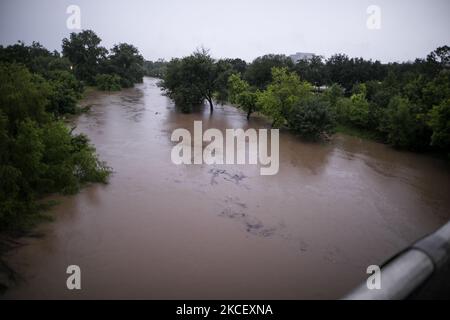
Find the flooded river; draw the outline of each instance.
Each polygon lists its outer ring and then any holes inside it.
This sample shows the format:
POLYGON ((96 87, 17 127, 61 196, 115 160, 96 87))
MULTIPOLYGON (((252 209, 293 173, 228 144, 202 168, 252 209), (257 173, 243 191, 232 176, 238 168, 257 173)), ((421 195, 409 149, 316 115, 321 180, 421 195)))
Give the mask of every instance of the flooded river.
POLYGON ((286 132, 280 132, 280 170, 276 176, 261 176, 257 165, 174 165, 169 157, 174 144, 170 139, 172 131, 178 128, 193 129, 193 120, 203 120, 203 128, 257 128, 268 127, 263 120, 256 118, 247 121, 244 113, 229 106, 218 106, 211 116, 208 108, 190 115, 177 112, 168 98, 162 96, 155 79, 145 78, 143 84, 117 93, 92 93, 84 103, 93 105, 91 111, 77 118, 77 131, 86 133, 95 145, 99 154, 115 171, 108 185, 89 185, 75 196, 56 196, 60 203, 50 211, 56 221, 42 224, 35 230, 44 237, 23 239, 24 245, 8 254, 7 260, 22 277, 22 281, 6 293, 5 298, 70 298, 247 299, 270 299, 339 298, 368 276, 365 272, 368 265, 379 264, 415 240, 445 223, 450 217, 450 173, 444 162, 422 155, 396 151, 384 145, 339 134, 329 143, 306 143, 286 132), (81 290, 69 291, 66 287, 66 267, 77 264, 81 269, 81 290))

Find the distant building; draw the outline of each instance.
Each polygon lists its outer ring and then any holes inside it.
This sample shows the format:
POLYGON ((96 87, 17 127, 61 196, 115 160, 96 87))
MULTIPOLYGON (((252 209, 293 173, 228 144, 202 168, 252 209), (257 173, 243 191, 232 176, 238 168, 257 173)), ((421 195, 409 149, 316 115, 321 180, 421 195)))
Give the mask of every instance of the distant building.
POLYGON ((298 52, 297 53, 289 56, 292 60, 295 64, 296 63, 301 60, 309 60, 314 57, 314 53, 310 53, 298 52))

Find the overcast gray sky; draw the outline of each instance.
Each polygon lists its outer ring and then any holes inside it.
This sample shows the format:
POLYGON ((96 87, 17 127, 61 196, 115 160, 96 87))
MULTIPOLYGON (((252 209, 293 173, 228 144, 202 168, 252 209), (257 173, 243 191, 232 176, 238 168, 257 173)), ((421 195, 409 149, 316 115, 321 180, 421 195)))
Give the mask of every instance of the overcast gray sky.
POLYGON ((327 57, 335 53, 345 53, 351 56, 378 59, 384 62, 411 60, 417 57, 425 57, 427 53, 442 45, 450 45, 450 0, 238 0, 19 0, 0 0, 0 44, 6 45, 22 40, 29 44, 34 40, 41 42, 46 48, 61 50, 61 40, 72 32, 66 26, 66 21, 69 16, 66 12, 68 6, 74 4, 81 8, 81 29, 93 29, 103 40, 102 44, 109 49, 114 43, 127 42, 137 46, 146 59, 169 58, 187 55, 202 45, 211 50, 213 57, 240 57, 249 61, 258 56, 268 53, 292 54, 298 51, 316 53, 327 57), (377 5, 381 10, 381 29, 371 31, 366 24, 369 15, 366 11, 369 5, 377 5))

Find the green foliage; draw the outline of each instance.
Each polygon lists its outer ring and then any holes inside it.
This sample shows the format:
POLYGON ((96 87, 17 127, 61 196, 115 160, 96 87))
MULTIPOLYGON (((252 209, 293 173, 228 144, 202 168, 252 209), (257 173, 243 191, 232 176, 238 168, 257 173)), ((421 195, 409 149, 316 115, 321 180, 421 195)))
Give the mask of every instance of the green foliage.
POLYGON ((379 142, 383 142, 383 140, 380 136, 378 132, 376 131, 365 129, 358 128, 351 126, 346 125, 337 123, 335 127, 335 132, 341 133, 352 136, 364 139, 370 140, 374 140, 379 142))
POLYGON ((345 116, 349 123, 355 126, 363 128, 367 127, 369 120, 369 104, 365 97, 365 93, 359 93, 357 94, 353 94, 350 99, 351 103, 349 108, 346 113, 345 116))
POLYGON ((335 108, 336 116, 339 121, 344 124, 354 126, 360 128, 367 128, 369 121, 369 103, 366 99, 364 93, 355 93, 349 98, 343 97, 337 98, 335 108))
POLYGON ((4 116, 8 119, 7 123, 8 131, 17 134, 18 126, 21 122, 28 118, 32 119, 39 123, 43 123, 51 117, 45 112, 48 105, 48 99, 51 94, 51 86, 41 77, 30 73, 25 67, 15 64, 8 64, 0 63, 0 105, 4 116))
POLYGON ((238 96, 244 92, 251 90, 250 89, 250 85, 246 81, 242 79, 240 74, 233 74, 229 76, 228 81, 228 93, 229 91, 228 97, 230 102, 234 104, 238 104, 238 96))
POLYGON ((293 68, 293 63, 291 59, 284 55, 280 55, 270 54, 257 58, 248 66, 246 71, 244 75, 244 79, 250 83, 250 85, 254 86, 263 91, 272 80, 272 68, 286 68, 289 70, 293 68))
POLYGON ((442 101, 440 105, 435 106, 430 110, 429 115, 429 119, 428 123, 431 128, 433 132, 431 139, 431 145, 447 151, 450 156, 449 149, 450 151, 450 99, 446 99, 448 100, 442 101))
POLYGON ((329 103, 331 108, 335 107, 339 98, 342 98, 344 95, 344 89, 338 84, 333 84, 333 85, 326 89, 323 93, 323 94, 325 98, 329 103))
POLYGON ((24 64, 31 72, 35 73, 44 74, 45 72, 63 68, 64 67, 68 67, 67 65, 63 66, 63 64, 67 62, 67 60, 60 58, 58 53, 52 53, 46 49, 38 42, 34 42, 28 46, 23 43, 20 41, 16 44, 5 47, 0 46, 0 61, 8 63, 24 64), (58 63, 53 62, 57 59, 58 63))
POLYGON ((40 82, 43 97, 49 97, 50 103, 46 110, 58 116, 68 113, 75 113, 77 101, 81 98, 84 88, 81 82, 77 80, 70 70, 70 61, 65 58, 61 58, 57 52, 51 53, 44 48, 39 43, 33 42, 32 46, 26 46, 20 42, 19 43, 5 48, 0 48, 0 60, 5 62, 12 63, 19 62, 24 65, 34 74, 35 82, 40 82))
POLYGON ((302 79, 311 83, 317 86, 322 86, 326 84, 328 80, 328 74, 326 69, 326 65, 324 64, 323 57, 314 55, 311 59, 301 59, 295 64, 294 69, 301 78, 302 79))
POLYGON ((253 90, 248 83, 244 80, 242 80, 239 74, 232 74, 229 78, 228 82, 229 94, 229 99, 231 103, 235 104, 244 110, 247 114, 247 119, 249 119, 251 114, 257 110, 257 100, 260 93, 258 90, 253 90))
POLYGON ((292 106, 302 99, 306 98, 311 95, 312 87, 308 82, 301 81, 297 74, 294 72, 290 72, 285 68, 272 68, 272 82, 268 85, 266 90, 262 92, 258 95, 257 104, 263 113, 273 120, 272 126, 279 127, 284 125, 287 117, 291 110, 292 106))
POLYGON ((54 88, 58 85, 63 85, 74 80, 72 74, 66 75, 65 71, 57 72, 53 75, 56 79, 47 81, 41 77, 30 73, 24 66, 13 64, 2 64, 0 66, 0 231, 16 231, 30 225, 38 216, 39 207, 36 200, 46 193, 53 192, 74 193, 86 182, 106 182, 110 170, 96 157, 95 150, 84 136, 73 136, 64 124, 56 120, 48 111, 52 111, 55 101, 59 102, 58 111, 66 108, 64 100, 54 88))
POLYGON ((163 78, 166 71, 167 66, 167 62, 165 60, 161 59, 157 61, 144 61, 143 67, 144 69, 144 73, 146 76, 158 78, 162 79, 163 78))
POLYGON ((205 98, 205 85, 218 101, 229 101, 245 110, 248 116, 257 109, 273 120, 273 126, 280 127, 293 122, 290 118, 294 109, 307 109, 301 104, 310 98, 313 90, 311 83, 317 87, 325 85, 329 87, 316 91, 326 101, 328 113, 347 132, 358 132, 367 137, 374 137, 397 147, 418 150, 436 149, 448 153, 449 146, 445 141, 445 113, 443 107, 450 97, 450 47, 443 46, 430 53, 426 59, 417 59, 413 62, 382 64, 378 61, 365 60, 361 58, 351 58, 342 54, 336 54, 325 60, 319 56, 299 61, 294 65, 288 57, 281 55, 267 55, 257 58, 249 65, 238 59, 225 59, 210 63, 208 68, 193 67, 194 56, 172 60, 167 66, 163 87, 171 98, 186 111, 190 111, 193 105, 201 104, 205 98), (195 74, 208 74, 201 77, 195 74), (296 71, 296 76, 290 71, 296 71))
POLYGON ((435 74, 440 72, 442 69, 447 68, 450 66, 450 47, 446 45, 445 46, 439 47, 434 51, 430 53, 427 57, 427 67, 424 71, 429 74, 435 75, 435 74))
POLYGON ((144 73, 144 67, 143 69, 144 59, 140 54, 137 48, 132 45, 124 43, 119 44, 114 46, 111 50, 111 54, 109 55, 107 64, 109 73, 113 74, 117 74, 120 78, 120 82, 122 87, 132 87, 134 83, 141 83, 143 79, 144 73))
POLYGON ((77 192, 82 185, 87 182, 106 182, 109 170, 104 163, 100 162, 95 154, 95 149, 90 144, 86 136, 82 135, 78 135, 72 136, 66 126, 61 122, 51 122, 43 128, 43 140, 45 147, 45 152, 43 160, 48 167, 43 177, 46 181, 45 186, 41 191, 46 193, 51 192, 73 193, 77 192))
POLYGON ((245 74, 246 71, 248 67, 247 62, 239 58, 236 58, 232 59, 228 58, 228 59, 219 60, 219 61, 223 61, 231 66, 233 73, 241 74, 245 74))
POLYGON ((430 81, 423 84, 425 85, 421 88, 421 103, 428 107, 426 108, 431 110, 432 106, 438 105, 445 100, 450 98, 450 69, 443 69, 430 81))
POLYGON ((159 84, 165 92, 166 95, 173 100, 176 106, 180 107, 183 112, 191 112, 193 106, 199 105, 203 102, 204 98, 201 93, 190 81, 191 75, 187 72, 184 61, 180 59, 173 59, 168 63, 163 80, 159 84))
POLYGON ((49 73, 48 77, 52 92, 49 98, 50 102, 49 106, 46 110, 56 115, 63 115, 67 113, 74 114, 76 113, 77 101, 81 99, 84 89, 82 85, 71 72, 58 70, 49 73))
POLYGON ((190 112, 194 106, 202 104, 204 100, 208 100, 212 112, 213 110, 213 98, 219 87, 219 70, 217 65, 214 60, 205 49, 203 49, 192 54, 182 59, 173 59, 168 63, 165 76, 160 85, 169 97, 174 100, 176 105, 182 108, 183 111, 190 112))
POLYGON ((99 90, 106 91, 117 91, 121 89, 121 79, 118 75, 114 74, 98 74, 95 79, 96 85, 99 90))
POLYGON ((229 59, 221 59, 216 62, 216 74, 217 72, 216 86, 214 96, 215 100, 220 103, 224 103, 230 101, 228 87, 228 80, 231 75, 239 73, 240 72, 236 69, 232 63, 235 60, 229 59))
POLYGON ((290 110, 287 120, 288 126, 290 129, 306 138, 315 139, 319 138, 324 134, 333 132, 334 125, 334 121, 332 113, 330 110, 329 102, 323 97, 318 95, 310 95, 296 102, 290 110))
POLYGON ((392 145, 399 148, 412 149, 420 150, 428 145, 427 133, 427 129, 424 118, 421 114, 417 113, 417 110, 408 99, 400 96, 396 96, 392 98, 386 111, 384 120, 382 126, 383 130, 387 133, 387 142, 392 145))
POLYGON ((363 83, 372 80, 382 80, 386 75, 386 67, 382 65, 379 61, 372 62, 371 60, 368 61, 361 58, 350 58, 346 55, 342 54, 337 54, 330 57, 322 68, 322 77, 326 79, 325 83, 330 84, 337 83, 346 89, 347 92, 350 92, 354 85, 358 83, 363 83))
POLYGON ((143 71, 142 67, 143 59, 136 48, 127 44, 116 45, 111 51, 111 55, 107 56, 107 50, 100 46, 101 39, 93 32, 88 30, 75 34, 71 34, 69 39, 63 39, 63 57, 57 52, 51 52, 35 41, 29 47, 22 42, 6 47, 0 46, 0 231, 16 231, 27 227, 35 221, 42 206, 37 204, 37 200, 45 194, 54 192, 69 193, 76 192, 84 184, 90 182, 106 182, 110 169, 102 162, 98 160, 95 150, 84 135, 72 135, 65 125, 57 120, 60 116, 76 112, 77 103, 84 93, 83 81, 91 85, 97 82, 100 88, 106 90, 118 90, 123 86, 129 86, 142 81, 143 71))
POLYGON ((144 74, 144 60, 137 48, 130 44, 124 43, 117 44, 111 50, 108 56, 108 50, 100 46, 101 39, 91 30, 85 30, 79 33, 71 33, 70 39, 63 39, 63 56, 71 62, 76 78, 85 82, 90 85, 95 85, 97 82, 97 76, 107 74, 113 76, 109 78, 102 76, 100 83, 102 86, 101 90, 117 90, 115 74, 119 76, 121 87, 131 87, 136 83, 142 82, 144 74))
POLYGON ((91 30, 85 30, 78 33, 71 33, 69 39, 64 38, 62 42, 62 50, 63 56, 69 59, 73 65, 74 72, 77 78, 86 82, 87 84, 92 85, 95 83, 95 77, 100 71, 100 65, 106 59, 107 51, 105 48, 100 46, 101 39, 91 30))

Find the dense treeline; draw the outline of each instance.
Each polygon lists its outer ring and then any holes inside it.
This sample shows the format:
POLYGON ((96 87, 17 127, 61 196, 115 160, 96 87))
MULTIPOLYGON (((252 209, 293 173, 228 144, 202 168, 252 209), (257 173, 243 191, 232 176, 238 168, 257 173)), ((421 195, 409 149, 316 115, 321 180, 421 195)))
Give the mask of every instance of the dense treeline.
POLYGON ((152 62, 154 61, 144 61, 144 66, 143 64, 144 69, 144 73, 145 75, 150 77, 161 78, 164 76, 166 69, 167 62, 163 59, 159 59, 159 60, 152 62))
MULTIPOLYGON (((35 41, 29 47, 22 42, 5 47, 0 46, 0 62, 22 64, 31 72, 42 76, 48 81, 60 82, 61 91, 66 90, 60 95, 72 100, 78 100, 85 86, 96 86, 102 90, 116 90, 133 86, 136 83, 141 83, 144 75, 144 60, 137 48, 130 44, 122 43, 116 45, 109 51, 100 45, 102 40, 91 30, 86 30, 79 33, 72 33, 69 38, 62 39, 62 52, 51 52, 35 41)), ((74 112, 75 104, 65 100, 61 105, 71 110, 62 110, 61 114, 74 112)))
POLYGON ((396 147, 418 151, 433 150, 449 154, 450 148, 450 47, 444 46, 429 54, 426 59, 417 59, 413 62, 383 64, 379 62, 337 54, 328 59, 318 56, 295 63, 287 56, 271 54, 259 57, 249 64, 240 59, 228 59, 214 60, 206 50, 200 50, 187 57, 164 62, 161 86, 169 97, 186 112, 206 100, 213 111, 213 100, 219 102, 228 101, 244 109, 248 117, 257 110, 271 119, 273 127, 286 127, 306 137, 317 139, 337 129, 373 137, 396 147))
POLYGON ((25 229, 39 217, 42 207, 38 201, 43 195, 56 192, 65 193, 76 193, 83 184, 90 182, 106 182, 109 174, 110 170, 97 156, 94 148, 84 134, 74 134, 61 119, 66 115, 76 113, 78 101, 82 98, 86 86, 95 86, 103 90, 118 90, 123 87, 129 87, 142 80, 144 73, 142 57, 134 46, 122 43, 115 46, 109 51, 100 46, 101 39, 93 32, 89 30, 73 34, 62 42, 62 54, 49 51, 35 41, 28 46, 21 42, 7 47, 0 46, 0 232, 17 232, 25 229))
POLYGON ((122 43, 116 45, 109 51, 100 45, 101 40, 92 30, 87 30, 79 33, 72 33, 69 38, 63 39, 62 50, 63 57, 67 57, 73 65, 73 70, 76 77, 88 85, 96 85, 101 88, 112 90, 122 87, 126 88, 131 87, 136 83, 141 83, 144 75, 144 60, 137 48, 130 44, 122 43))

